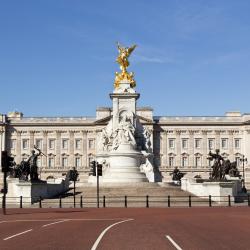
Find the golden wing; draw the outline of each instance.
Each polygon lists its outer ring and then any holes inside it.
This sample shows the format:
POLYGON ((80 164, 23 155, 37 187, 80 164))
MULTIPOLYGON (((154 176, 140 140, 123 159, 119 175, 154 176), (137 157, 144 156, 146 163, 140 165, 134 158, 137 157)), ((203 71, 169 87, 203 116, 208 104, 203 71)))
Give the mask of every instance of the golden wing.
POLYGON ((137 46, 138 45, 134 45, 132 46, 127 49, 128 55, 130 55, 137 46))

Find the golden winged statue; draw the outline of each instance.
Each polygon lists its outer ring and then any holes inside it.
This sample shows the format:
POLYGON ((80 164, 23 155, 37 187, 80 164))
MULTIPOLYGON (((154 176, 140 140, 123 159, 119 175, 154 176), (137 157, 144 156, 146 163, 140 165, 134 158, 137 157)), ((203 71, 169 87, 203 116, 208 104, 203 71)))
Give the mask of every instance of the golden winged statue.
POLYGON ((114 86, 116 88, 120 87, 119 86, 121 81, 127 81, 129 82, 131 87, 134 88, 136 85, 136 83, 134 79, 133 80, 134 74, 133 72, 128 73, 127 71, 127 67, 128 67, 130 63, 129 64, 128 58, 132 52, 133 52, 137 45, 134 45, 130 47, 122 47, 117 41, 117 46, 119 54, 116 60, 116 61, 120 66, 121 71, 120 73, 118 72, 114 73, 116 74, 114 86))

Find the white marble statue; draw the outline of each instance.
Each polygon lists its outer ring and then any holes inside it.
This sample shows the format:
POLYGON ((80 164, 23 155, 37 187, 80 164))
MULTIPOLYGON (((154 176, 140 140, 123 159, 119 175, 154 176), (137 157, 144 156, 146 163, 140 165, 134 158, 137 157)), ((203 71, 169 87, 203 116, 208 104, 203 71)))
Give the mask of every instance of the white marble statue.
POLYGON ((102 131, 101 136, 101 147, 103 151, 107 151, 108 149, 108 144, 110 143, 110 139, 107 132, 106 128, 105 127, 102 131))
POLYGON ((112 146, 112 150, 117 150, 120 144, 125 143, 129 143, 134 146, 136 146, 136 143, 134 135, 135 131, 135 128, 132 123, 132 119, 127 115, 123 115, 122 117, 121 115, 121 119, 117 128, 118 129, 115 129, 112 135, 113 141, 112 146))
POLYGON ((145 148, 148 152, 151 147, 151 134, 147 127, 144 127, 143 133, 145 140, 145 148))

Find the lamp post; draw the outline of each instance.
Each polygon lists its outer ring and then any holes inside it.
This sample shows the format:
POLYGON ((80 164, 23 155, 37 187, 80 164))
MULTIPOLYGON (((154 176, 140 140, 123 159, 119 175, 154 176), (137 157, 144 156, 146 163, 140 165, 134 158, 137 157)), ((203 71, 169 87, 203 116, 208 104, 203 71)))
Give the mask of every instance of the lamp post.
POLYGON ((247 190, 245 186, 245 163, 247 162, 247 158, 245 158, 245 155, 242 155, 242 158, 240 160, 243 164, 243 181, 242 192, 247 193, 247 190))

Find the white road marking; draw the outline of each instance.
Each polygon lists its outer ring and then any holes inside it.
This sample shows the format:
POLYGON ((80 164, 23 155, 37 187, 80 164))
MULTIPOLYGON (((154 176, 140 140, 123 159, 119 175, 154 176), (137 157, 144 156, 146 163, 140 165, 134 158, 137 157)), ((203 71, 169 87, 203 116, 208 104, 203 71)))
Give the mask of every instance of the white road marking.
POLYGON ((7 240, 20 235, 24 234, 33 230, 34 229, 30 229, 25 231, 24 231, 20 233, 13 235, 3 239, 3 240, 7 240))
POLYGON ((5 222, 7 221, 0 221, 0 224, 5 222))
POLYGON ((102 238, 107 231, 114 226, 121 223, 127 222, 135 219, 125 219, 127 220, 120 221, 113 224, 109 226, 105 229, 104 229, 95 242, 91 249, 92 250, 96 250, 97 247, 102 238))
POLYGON ((67 221, 69 220, 66 219, 64 220, 62 220, 54 222, 47 224, 46 224, 41 227, 46 227, 52 225, 60 223, 67 221))
POLYGON ((17 220, 1 221, 0 223, 6 223, 23 222, 38 222, 55 221, 67 220, 72 221, 103 221, 124 220, 128 218, 99 218, 101 219, 96 218, 90 219, 92 218, 87 219, 81 218, 70 219, 72 218, 59 218, 57 219, 26 219, 28 220, 23 219, 17 220))
POLYGON ((168 235, 166 235, 166 237, 173 245, 177 250, 182 250, 182 249, 172 238, 168 235))

